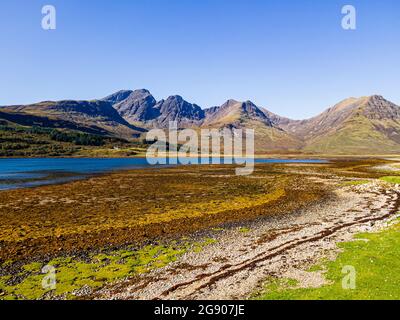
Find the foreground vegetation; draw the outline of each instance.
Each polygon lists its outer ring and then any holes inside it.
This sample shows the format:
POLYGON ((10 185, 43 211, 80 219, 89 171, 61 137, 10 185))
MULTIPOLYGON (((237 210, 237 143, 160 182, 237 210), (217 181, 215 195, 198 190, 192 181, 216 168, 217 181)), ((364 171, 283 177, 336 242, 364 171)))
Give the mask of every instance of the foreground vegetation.
POLYGON ((383 177, 380 179, 386 182, 396 184, 400 184, 400 176, 385 176, 387 177, 383 177))
POLYGON ((163 267, 174 261, 181 255, 190 250, 200 251, 205 246, 215 241, 207 238, 197 242, 173 242, 167 245, 148 245, 142 248, 129 247, 104 253, 89 254, 84 257, 59 257, 46 262, 33 262, 15 266, 11 260, 0 266, 0 299, 8 300, 23 299, 48 299, 52 298, 73 299, 91 292, 113 282, 149 272, 154 269, 163 267), (49 280, 49 272, 54 267, 54 287, 49 280), (12 273, 7 274, 7 270, 13 269, 12 273))
MULTIPOLYGON (((310 274, 314 272, 323 273, 327 283, 317 288, 309 288, 302 286, 296 279, 282 278, 272 278, 268 280, 263 291, 254 298, 262 300, 396 300, 400 299, 400 276, 398 272, 400 268, 400 224, 398 220, 394 225, 381 232, 358 234, 353 241, 339 244, 341 252, 335 261, 324 261, 319 265, 314 266, 309 270, 310 274), (344 289, 342 283, 346 273, 342 271, 348 266, 354 267, 356 274, 355 289, 344 289)), ((379 179, 385 182, 395 184, 400 184, 400 176, 386 176, 379 179)), ((346 183, 354 185, 363 184, 367 182, 362 180, 346 183)))
POLYGON ((327 284, 317 288, 300 288, 299 283, 293 279, 270 279, 266 285, 264 292, 259 295, 256 299, 271 300, 389 300, 400 299, 400 275, 398 271, 400 268, 400 224, 396 224, 388 229, 377 233, 369 234, 359 234, 354 241, 340 244, 339 247, 343 250, 335 261, 326 262, 319 266, 313 267, 309 272, 317 272, 321 269, 325 274, 327 284), (351 266, 355 268, 356 274, 356 285, 354 289, 343 289, 342 282, 346 274, 342 272, 345 266, 351 266))

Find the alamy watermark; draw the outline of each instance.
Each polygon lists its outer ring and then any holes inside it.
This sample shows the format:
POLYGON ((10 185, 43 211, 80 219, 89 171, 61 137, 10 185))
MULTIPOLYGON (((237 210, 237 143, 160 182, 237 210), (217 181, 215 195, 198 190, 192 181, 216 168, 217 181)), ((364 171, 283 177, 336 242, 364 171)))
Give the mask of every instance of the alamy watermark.
POLYGON ((55 267, 50 265, 47 265, 43 267, 41 271, 45 275, 42 280, 42 288, 46 290, 55 290, 56 288, 56 271, 55 267))
POLYGON ((170 122, 168 130, 156 129, 150 130, 146 135, 146 140, 154 143, 147 149, 146 157, 149 164, 154 165, 163 165, 167 164, 171 165, 180 164, 186 165, 207 164, 234 164, 242 166, 236 169, 236 175, 249 175, 253 173, 254 169, 254 151, 255 147, 254 138, 255 134, 253 129, 200 129, 196 130, 192 129, 185 129, 179 130, 176 122, 170 122))
POLYGON ((357 21, 356 8, 352 5, 344 5, 342 9, 342 13, 344 16, 342 19, 342 28, 345 30, 356 30, 357 26, 357 21))
POLYGON ((355 290, 356 288, 356 270, 354 266, 347 265, 342 268, 342 274, 346 274, 345 275, 342 280, 342 289, 347 290, 355 290))
MULTIPOLYGON (((355 6, 349 4, 342 7, 341 12, 343 16, 341 21, 341 25, 344 30, 356 30, 357 26, 357 15, 355 6)), ((41 13, 43 14, 41 24, 43 30, 54 30, 57 28, 57 24, 56 9, 54 5, 46 5, 42 7, 41 13)))
POLYGON ((42 7, 42 15, 44 15, 42 18, 41 25, 43 30, 54 30, 57 28, 56 13, 56 8, 52 5, 46 5, 42 7))

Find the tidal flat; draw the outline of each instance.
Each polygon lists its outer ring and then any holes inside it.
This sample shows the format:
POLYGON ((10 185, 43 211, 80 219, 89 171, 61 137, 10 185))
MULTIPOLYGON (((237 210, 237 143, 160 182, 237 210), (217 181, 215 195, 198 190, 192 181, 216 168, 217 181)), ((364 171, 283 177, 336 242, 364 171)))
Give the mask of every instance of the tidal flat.
POLYGON ((223 165, 143 169, 106 174, 67 183, 27 189, 0 191, 0 298, 15 299, 38 299, 90 297, 94 291, 119 281, 125 281, 167 266, 189 252, 199 252, 219 241, 219 232, 237 228, 242 237, 248 237, 252 232, 251 223, 264 219, 285 217, 317 204, 335 200, 335 189, 362 185, 382 176, 374 167, 385 165, 390 161, 365 159, 367 160, 333 160, 329 163, 311 164, 300 163, 278 164, 257 164, 253 175, 245 177, 236 176, 234 167, 223 165), (57 289, 43 289, 41 283, 43 276, 41 270, 46 264, 56 267, 57 289))

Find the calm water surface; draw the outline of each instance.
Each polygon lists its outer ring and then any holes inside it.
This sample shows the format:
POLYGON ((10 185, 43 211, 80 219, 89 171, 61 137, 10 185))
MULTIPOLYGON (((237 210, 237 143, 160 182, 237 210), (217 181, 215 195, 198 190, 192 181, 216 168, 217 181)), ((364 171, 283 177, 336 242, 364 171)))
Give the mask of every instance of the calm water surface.
MULTIPOLYGON (((60 183, 87 177, 94 174, 104 173, 121 170, 150 167, 145 158, 114 158, 110 159, 92 158, 21 158, 19 159, 0 159, 0 190, 33 187, 42 185, 60 183)), ((294 159, 289 160, 285 159, 256 159, 255 163, 325 163, 325 160, 304 159, 300 160, 294 159)))

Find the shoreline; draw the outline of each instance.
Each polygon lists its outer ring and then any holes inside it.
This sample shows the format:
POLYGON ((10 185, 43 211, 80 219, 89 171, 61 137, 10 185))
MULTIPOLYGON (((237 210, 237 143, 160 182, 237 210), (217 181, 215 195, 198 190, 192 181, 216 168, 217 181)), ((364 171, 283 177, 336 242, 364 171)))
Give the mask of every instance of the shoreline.
MULTIPOLYGON (((147 162, 139 163, 134 163, 135 159, 145 160, 146 158, 79 158, 71 158, 62 157, 58 158, 12 158, 7 160, 12 161, 24 161, 31 160, 40 163, 39 161, 62 160, 77 161, 76 166, 79 166, 79 160, 98 161, 116 161, 121 160, 128 161, 132 159, 133 163, 122 163, 118 165, 111 165, 101 168, 96 168, 96 163, 93 163, 93 168, 87 168, 87 171, 74 171, 73 163, 69 165, 62 165, 58 168, 46 167, 45 163, 42 168, 38 167, 33 170, 9 172, 6 166, 5 177, 0 177, 0 191, 39 187, 46 185, 51 185, 64 184, 72 181, 86 179, 93 177, 115 173, 121 173, 133 170, 152 170, 165 168, 185 166, 189 168, 193 168, 197 166, 219 166, 217 165, 242 167, 244 164, 227 164, 223 163, 219 164, 196 163, 186 164, 179 163, 175 164, 160 164, 152 165, 147 162), (31 175, 31 177, 22 177, 12 178, 13 175, 31 175), (36 179, 34 175, 38 176, 36 179)), ((308 163, 312 164, 325 163, 329 163, 324 159, 291 159, 255 158, 255 165, 263 162, 272 164, 281 162, 284 163, 308 163)), ((0 176, 2 171, 0 168, 0 176)))

